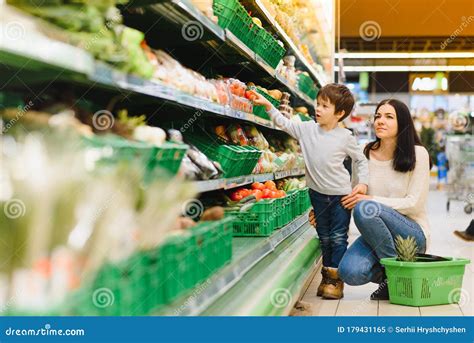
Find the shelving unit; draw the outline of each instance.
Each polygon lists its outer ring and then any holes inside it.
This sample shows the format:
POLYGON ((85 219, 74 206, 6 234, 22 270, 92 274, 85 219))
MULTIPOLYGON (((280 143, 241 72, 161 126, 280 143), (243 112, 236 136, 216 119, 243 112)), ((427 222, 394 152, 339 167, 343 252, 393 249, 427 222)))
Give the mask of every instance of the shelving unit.
POLYGON ((268 303, 267 293, 284 286, 296 301, 301 290, 297 286, 303 284, 315 268, 315 262, 321 254, 319 242, 315 237, 314 229, 307 223, 307 214, 305 213, 267 238, 234 238, 233 247, 233 259, 231 263, 196 288, 202 291, 185 294, 167 307, 159 311, 156 315, 178 315, 182 316, 203 315, 236 315, 240 314, 265 315, 287 315, 292 307, 293 303, 281 308, 277 308, 260 305, 268 303), (257 270, 264 270, 266 275, 280 276, 286 274, 290 278, 284 278, 275 284, 272 279, 254 284, 257 280, 252 276, 257 270), (286 265, 277 262, 275 258, 286 259, 286 265), (235 289, 240 289, 244 292, 235 297, 236 293, 235 289), (257 289, 267 291, 262 293, 254 291, 257 289))
MULTIPOLYGON (((24 87, 23 80, 42 86, 56 82, 78 86, 99 98, 105 95, 132 97, 159 109, 163 105, 177 110, 190 117, 198 110, 210 116, 231 121, 251 123, 270 130, 281 131, 270 121, 181 91, 160 82, 146 80, 120 71, 100 61, 84 50, 53 39, 43 33, 45 22, 22 13, 8 5, 0 4, 0 34, 6 32, 11 25, 19 25, 22 30, 19 36, 2 35, 0 42, 0 74, 6 77, 5 84, 16 90, 24 87)), ((233 259, 229 264, 208 279, 202 291, 187 293, 156 314, 163 315, 286 315, 298 299, 301 286, 311 274, 320 255, 319 243, 305 213, 268 237, 233 237, 233 259), (287 289, 293 299, 284 307, 272 307, 268 297, 278 288, 287 289)), ((156 49, 166 47, 173 51, 173 56, 184 65, 205 75, 219 75, 257 82, 263 86, 280 89, 291 93, 293 106, 306 106, 314 114, 314 101, 296 87, 290 86, 287 80, 276 69, 271 67, 237 38, 232 32, 223 29, 202 13, 188 0, 134 0, 121 7, 125 24, 146 33, 146 39, 150 46, 156 49), (196 40, 186 40, 181 35, 182 26, 190 22, 195 23, 201 30, 196 40), (168 35, 160 35, 160 30, 165 30, 168 35)), ((253 183, 305 175, 304 168, 284 171, 192 182, 199 193, 203 193, 236 188, 253 183)), ((319 87, 323 86, 328 80, 311 65, 277 22, 273 19, 260 0, 251 0, 253 8, 282 40, 291 54, 295 55, 298 67, 307 72, 319 87)), ((161 118, 153 118, 156 123, 160 123, 161 118)))
POLYGON ((239 187, 247 185, 256 182, 264 182, 270 180, 275 180, 287 177, 301 176, 305 174, 305 171, 301 169, 295 169, 293 170, 271 173, 270 173, 242 176, 224 179, 220 179, 200 181, 195 181, 194 183, 198 191, 202 193, 203 192, 216 190, 221 189, 230 189, 239 187))

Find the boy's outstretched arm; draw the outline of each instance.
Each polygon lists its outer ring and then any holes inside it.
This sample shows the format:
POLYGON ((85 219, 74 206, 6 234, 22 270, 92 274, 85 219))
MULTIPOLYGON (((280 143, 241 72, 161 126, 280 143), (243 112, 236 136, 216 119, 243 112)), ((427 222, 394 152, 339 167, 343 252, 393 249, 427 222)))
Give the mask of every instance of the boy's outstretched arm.
POLYGON ((266 111, 276 126, 292 136, 293 137, 298 140, 301 136, 301 127, 300 122, 294 122, 287 118, 276 109, 265 97, 258 93, 251 91, 255 96, 253 101, 254 105, 260 105, 264 106, 266 111))

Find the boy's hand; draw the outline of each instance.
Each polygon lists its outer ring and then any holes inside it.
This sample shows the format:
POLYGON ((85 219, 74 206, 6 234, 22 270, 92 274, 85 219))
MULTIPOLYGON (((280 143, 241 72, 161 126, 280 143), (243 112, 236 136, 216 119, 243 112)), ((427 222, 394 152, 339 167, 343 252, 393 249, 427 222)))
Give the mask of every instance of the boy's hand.
POLYGON ((354 187, 352 191, 349 195, 345 196, 341 199, 342 206, 347 209, 353 209, 358 202, 362 200, 368 200, 372 199, 372 196, 370 196, 366 195, 366 194, 368 190, 368 186, 364 184, 359 184, 354 187))
POLYGON ((368 188, 369 187, 365 184, 357 184, 353 189, 350 195, 361 194, 367 194, 368 188))
POLYGON ((250 90, 249 92, 251 92, 254 96, 253 101, 254 105, 259 105, 264 106, 266 111, 269 111, 272 107, 272 105, 265 97, 258 93, 254 91, 250 90))

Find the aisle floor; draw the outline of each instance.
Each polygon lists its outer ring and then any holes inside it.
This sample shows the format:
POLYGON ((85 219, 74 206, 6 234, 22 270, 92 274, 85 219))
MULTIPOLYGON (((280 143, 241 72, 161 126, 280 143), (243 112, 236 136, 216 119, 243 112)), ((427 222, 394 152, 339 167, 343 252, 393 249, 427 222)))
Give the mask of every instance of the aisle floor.
MULTIPOLYGON (((413 307, 390 304, 389 301, 370 301, 370 294, 377 288, 377 284, 369 284, 361 286, 353 286, 345 285, 344 298, 340 300, 324 300, 316 295, 316 291, 321 279, 320 266, 305 292, 301 301, 306 305, 307 309, 300 312, 296 311, 295 315, 320 316, 470 316, 474 315, 473 307, 474 297, 474 286, 473 282, 474 266, 474 243, 464 241, 453 235, 453 230, 464 230, 474 216, 465 214, 463 210, 464 204, 460 202, 451 202, 450 212, 446 212, 446 192, 433 190, 429 193, 428 208, 428 213, 431 226, 431 232, 432 238, 430 252, 435 255, 461 257, 469 258, 472 262, 466 266, 460 303, 448 305, 421 307, 413 307)), ((359 235, 356 227, 351 223, 349 240, 351 244, 359 235)))

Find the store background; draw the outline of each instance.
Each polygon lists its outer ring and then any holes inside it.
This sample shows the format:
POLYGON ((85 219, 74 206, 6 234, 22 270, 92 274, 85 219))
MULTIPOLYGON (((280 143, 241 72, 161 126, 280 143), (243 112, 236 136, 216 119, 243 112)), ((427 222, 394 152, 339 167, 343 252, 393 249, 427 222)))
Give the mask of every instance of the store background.
MULTIPOLYGON (((444 152, 450 159, 450 172, 443 176, 445 165, 435 165, 428 207, 433 230, 433 254, 473 258, 472 244, 459 240, 451 232, 464 229, 473 217, 465 208, 474 202, 471 159, 462 165, 461 147, 472 147, 474 103, 474 9, 472 1, 372 1, 366 0, 314 1, 240 1, 245 9, 233 25, 214 16, 236 2, 196 0, 142 1, 101 1, 89 7, 82 1, 68 6, 66 1, 0 1, 0 109, 3 120, 1 179, 2 214, 0 231, 3 247, 1 272, 1 307, 4 314, 80 314, 135 315, 139 314, 206 315, 473 315, 472 265, 467 265, 462 287, 452 294, 460 304, 426 307, 409 307, 367 300, 375 285, 346 288, 344 300, 324 301, 315 296, 321 256, 313 228, 307 223, 305 189, 292 193, 290 189, 302 187, 303 163, 297 144, 280 131, 245 98, 245 88, 253 85, 289 93, 269 92, 282 100, 282 110, 295 120, 305 120, 314 115, 313 100, 318 88, 329 82, 345 82, 359 100, 353 114, 344 124, 355 131, 361 143, 371 139, 370 123, 376 103, 391 96, 405 102, 411 109, 419 132, 426 137, 432 157, 444 152), (223 220, 185 230, 170 240, 170 230, 181 213, 198 222, 206 207, 222 203, 222 197, 257 182, 286 180, 276 184, 289 194, 271 201, 257 219, 243 218, 241 226, 223 220), (217 172, 206 158, 188 155, 186 179, 167 177, 161 168, 176 173, 185 152, 180 135, 212 159, 219 159, 224 171, 217 172), (216 134, 243 145, 267 151, 262 158, 250 157, 254 149, 225 156, 215 152, 216 134), (88 136, 85 165, 81 165, 81 143, 63 128, 88 136), (149 126, 178 129, 176 133, 146 129, 132 133, 136 124, 146 122, 149 126), (265 237, 231 237, 230 231, 242 235, 242 227, 265 237), (111 131, 128 139, 101 139, 111 131), (152 151, 154 155, 152 167, 145 155, 152 151), (243 156, 253 162, 240 165, 243 156), (454 198, 447 212, 448 197, 454 198), (132 143, 131 137, 147 143, 132 143), (138 31, 123 29, 122 23, 138 31), (244 131, 235 125, 248 125, 244 131), (219 78, 234 78, 226 83, 219 78), (142 176, 148 185, 141 187, 142 176), (78 200, 69 194, 81 194, 78 200)), ((351 225, 351 242, 357 235, 357 229, 351 225)), ((180 219, 180 226, 194 225, 180 219)))

